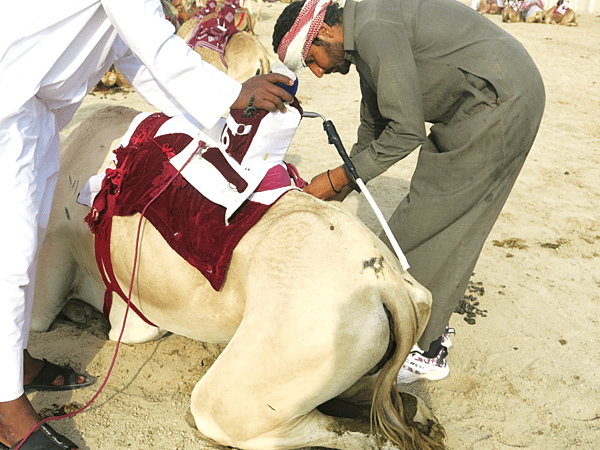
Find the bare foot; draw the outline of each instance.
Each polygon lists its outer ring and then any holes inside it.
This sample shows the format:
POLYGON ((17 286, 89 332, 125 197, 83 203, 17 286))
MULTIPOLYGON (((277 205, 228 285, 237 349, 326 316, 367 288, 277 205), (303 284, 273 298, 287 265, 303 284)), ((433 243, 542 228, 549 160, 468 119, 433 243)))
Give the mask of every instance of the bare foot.
MULTIPOLYGON (((26 395, 24 394, 15 400, 6 402, 0 402, 0 441, 8 447, 12 447, 27 436, 30 431, 41 421, 41 417, 36 413, 26 395)), ((78 450, 77 446, 67 438, 51 430, 53 434, 50 436, 46 433, 45 435, 49 445, 53 448, 59 448, 59 445, 67 446, 72 444, 72 450, 78 450)), ((45 424, 46 430, 52 429, 46 424, 45 424)), ((39 435, 38 438, 38 446, 39 444, 39 435)))
POLYGON ((10 447, 25 437, 30 430, 41 420, 40 416, 34 410, 26 395, 24 394, 15 400, 6 402, 0 402, 0 440, 4 444, 10 447))

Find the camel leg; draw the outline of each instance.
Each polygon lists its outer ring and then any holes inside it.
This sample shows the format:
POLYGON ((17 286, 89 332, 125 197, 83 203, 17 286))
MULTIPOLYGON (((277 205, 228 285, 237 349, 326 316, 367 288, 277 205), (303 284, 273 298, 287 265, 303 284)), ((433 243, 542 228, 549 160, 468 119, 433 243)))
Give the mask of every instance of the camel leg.
MULTIPOLYGON (((331 417, 314 410, 317 406, 347 390, 383 357, 388 345, 389 327, 386 313, 375 295, 358 302, 332 305, 330 301, 300 287, 296 292, 303 292, 303 299, 289 300, 295 294, 285 289, 287 297, 274 295, 277 301, 272 303, 262 295, 263 307, 255 313, 248 311, 233 339, 193 391, 191 409, 199 431, 221 444, 247 449, 282 449, 309 446, 326 446, 340 449, 377 448, 376 438, 368 435, 368 421, 331 417)), ((313 275, 311 282, 320 285, 313 275)))
MULTIPOLYGON (((109 333, 109 340, 118 341, 122 330, 123 334, 121 338, 121 342, 131 344, 148 342, 159 338, 167 334, 166 330, 150 325, 137 315, 131 308, 127 313, 125 329, 123 330, 123 325, 127 304, 117 293, 112 293, 112 304, 108 318, 111 326, 109 333)), ((132 303, 139 305, 134 295, 132 296, 132 303)), ((125 287, 123 290, 127 296, 127 290, 125 287)))
POLYGON ((37 272, 35 288, 35 300, 33 306, 31 325, 32 330, 38 332, 47 331, 62 309, 67 302, 69 293, 75 280, 76 262, 71 253, 68 240, 49 234, 42 247, 37 265, 37 272))
MULTIPOLYGON (((330 417, 314 409, 345 392, 380 362, 389 345, 390 326, 383 302, 386 297, 406 297, 405 287, 387 266, 370 235, 359 230, 351 234, 353 219, 343 213, 329 214, 319 213, 320 202, 292 192, 316 212, 312 213, 282 205, 270 212, 240 244, 232 260, 227 282, 245 287, 238 293, 245 297, 245 311, 240 325, 228 346, 193 390, 191 402, 191 411, 199 431, 220 444, 251 450, 288 449, 310 446, 321 446, 340 449, 381 448, 381 439, 369 435, 362 420, 330 417), (339 258, 340 249, 344 249, 345 258, 339 258), (376 259, 382 266, 372 264, 376 259)), ((396 336, 396 342, 404 338, 396 336)))

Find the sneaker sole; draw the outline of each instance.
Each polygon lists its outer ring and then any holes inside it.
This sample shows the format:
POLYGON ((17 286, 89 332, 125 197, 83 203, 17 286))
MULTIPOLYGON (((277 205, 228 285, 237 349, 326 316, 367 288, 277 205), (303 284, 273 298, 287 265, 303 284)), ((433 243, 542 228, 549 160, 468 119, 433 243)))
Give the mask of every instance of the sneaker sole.
POLYGON ((449 376, 450 370, 448 366, 446 368, 434 371, 428 372, 425 374, 417 375, 413 377, 409 378, 397 378, 397 384, 409 384, 418 381, 422 380, 433 381, 437 381, 445 378, 449 376))

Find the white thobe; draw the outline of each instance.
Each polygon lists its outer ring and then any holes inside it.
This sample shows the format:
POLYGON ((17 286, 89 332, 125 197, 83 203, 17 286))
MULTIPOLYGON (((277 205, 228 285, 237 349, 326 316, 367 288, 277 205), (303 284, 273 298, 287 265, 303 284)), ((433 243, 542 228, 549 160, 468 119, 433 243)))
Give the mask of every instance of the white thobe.
POLYGON ((35 274, 35 259, 46 229, 59 167, 59 130, 69 123, 85 96, 114 63, 136 89, 151 104, 169 115, 182 114, 191 122, 202 127, 212 127, 238 97, 242 85, 206 63, 178 37, 174 35, 174 26, 164 19, 160 0, 31 0, 28 4, 28 14, 16 20, 8 15, 0 16, 0 85, 4 90, 0 108, 0 210, 3 218, 0 222, 0 358, 3 369, 0 373, 0 401, 11 401, 23 394, 22 353, 27 344, 35 274))

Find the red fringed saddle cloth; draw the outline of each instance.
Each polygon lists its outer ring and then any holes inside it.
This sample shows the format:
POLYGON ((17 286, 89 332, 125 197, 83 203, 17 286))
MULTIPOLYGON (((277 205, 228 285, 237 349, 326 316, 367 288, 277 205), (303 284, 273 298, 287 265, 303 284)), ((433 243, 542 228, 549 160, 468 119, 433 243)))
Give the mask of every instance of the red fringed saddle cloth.
MULTIPOLYGON (((101 273, 107 286, 104 311, 107 316, 111 305, 113 291, 118 293, 127 302, 127 298, 114 278, 110 261, 110 233, 113 216, 127 216, 140 213, 147 207, 144 215, 174 250, 205 276, 215 290, 219 290, 224 282, 229 262, 234 249, 246 232, 257 223, 270 206, 248 201, 238 210, 226 225, 225 208, 208 200, 183 178, 169 162, 169 158, 179 153, 192 141, 191 137, 182 133, 155 136, 158 130, 170 117, 157 112, 143 120, 132 136, 128 145, 115 150, 117 161, 116 169, 107 169, 102 188, 94 200, 92 210, 85 219, 95 236, 96 255, 101 273), (147 208, 148 204, 174 175, 174 180, 147 208)), ((147 323, 152 324, 132 305, 132 309, 138 313, 147 323)))
POLYGON ((243 19, 244 12, 237 26, 234 22, 236 10, 239 9, 239 0, 229 1, 225 0, 218 10, 219 6, 215 0, 208 0, 204 8, 202 8, 193 16, 200 20, 189 37, 186 42, 190 48, 194 49, 198 46, 210 49, 219 53, 222 62, 225 68, 229 68, 225 58, 225 48, 228 41, 231 36, 239 31, 237 27, 243 19), (217 16, 209 19, 205 19, 206 16, 213 13, 217 13, 217 16))

